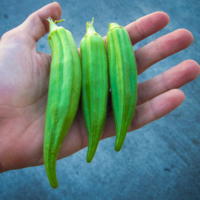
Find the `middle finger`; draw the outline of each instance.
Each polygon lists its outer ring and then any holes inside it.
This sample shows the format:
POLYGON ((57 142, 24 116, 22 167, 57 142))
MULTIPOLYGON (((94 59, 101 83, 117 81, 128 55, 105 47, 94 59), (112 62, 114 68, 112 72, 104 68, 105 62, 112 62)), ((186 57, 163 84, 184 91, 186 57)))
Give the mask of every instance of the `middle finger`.
POLYGON ((165 35, 151 42, 146 45, 135 51, 135 56, 137 64, 138 71, 138 75, 145 71, 148 68, 152 65, 161 60, 173 54, 186 48, 192 43, 193 39, 193 35, 188 30, 184 29, 180 29, 165 35))

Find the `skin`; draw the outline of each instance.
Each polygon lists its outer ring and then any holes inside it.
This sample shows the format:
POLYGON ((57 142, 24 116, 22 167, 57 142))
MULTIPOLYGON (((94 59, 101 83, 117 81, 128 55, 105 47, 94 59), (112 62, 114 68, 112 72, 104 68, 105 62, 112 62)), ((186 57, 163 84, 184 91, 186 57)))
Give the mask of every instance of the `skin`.
MULTIPOLYGON (((0 43, 0 145, 0 172, 4 172, 9 170, 41 165, 43 164, 43 145, 45 118, 45 112, 47 100, 48 84, 51 56, 43 53, 36 52, 36 45, 38 40, 48 32, 48 21, 45 19, 50 16, 55 20, 59 19, 61 15, 61 9, 58 3, 54 2, 44 7, 30 15, 22 24, 10 31, 5 33, 1 38, 0 43)), ((186 60, 161 74, 146 81, 138 84, 138 97, 136 111, 129 130, 130 131, 140 128, 151 122, 164 116, 179 106, 185 99, 184 93, 179 88, 198 77, 200 70, 200 66, 194 60, 186 60)), ((138 74, 140 74, 157 62, 171 55, 188 47, 193 41, 193 36, 188 30, 180 29, 172 32, 157 39, 142 47, 135 52, 138 70, 138 74)), ((169 23, 169 18, 167 14, 163 12, 156 12, 138 19, 125 27, 129 34, 133 45, 165 27, 169 23)), ((80 108, 61 148, 58 159, 66 157, 86 147, 88 139, 81 109, 80 108)), ((115 135, 115 126, 112 111, 107 118, 101 140, 115 135)), ((105 42, 107 37, 104 37, 105 42)))

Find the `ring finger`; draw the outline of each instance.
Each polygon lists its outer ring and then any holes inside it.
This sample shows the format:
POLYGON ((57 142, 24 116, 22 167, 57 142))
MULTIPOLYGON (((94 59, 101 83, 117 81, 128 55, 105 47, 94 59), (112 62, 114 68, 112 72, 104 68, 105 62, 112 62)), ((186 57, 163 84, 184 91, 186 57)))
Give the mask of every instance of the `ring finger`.
POLYGON ((166 71, 159 75, 144 82, 138 84, 138 94, 137 105, 140 105, 159 95, 172 89, 179 88, 191 81, 195 79, 199 75, 200 69, 199 64, 192 60, 186 60, 174 67, 166 71))

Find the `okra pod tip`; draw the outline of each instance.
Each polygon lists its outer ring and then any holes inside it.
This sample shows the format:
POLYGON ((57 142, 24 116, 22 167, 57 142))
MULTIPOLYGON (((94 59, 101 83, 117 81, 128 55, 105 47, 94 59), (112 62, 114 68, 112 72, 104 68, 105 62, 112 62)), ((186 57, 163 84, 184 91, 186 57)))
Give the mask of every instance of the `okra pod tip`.
POLYGON ((58 28, 58 26, 56 25, 58 22, 62 22, 66 20, 62 19, 53 21, 53 20, 50 16, 49 18, 48 16, 47 21, 49 21, 49 32, 50 32, 58 28))
POLYGON ((98 34, 95 30, 93 26, 94 21, 94 17, 93 16, 92 21, 88 21, 86 24, 86 33, 85 37, 86 37, 90 34, 94 34, 98 35, 98 34))
POLYGON ((109 31, 113 30, 115 28, 124 28, 116 23, 110 23, 109 26, 109 31))

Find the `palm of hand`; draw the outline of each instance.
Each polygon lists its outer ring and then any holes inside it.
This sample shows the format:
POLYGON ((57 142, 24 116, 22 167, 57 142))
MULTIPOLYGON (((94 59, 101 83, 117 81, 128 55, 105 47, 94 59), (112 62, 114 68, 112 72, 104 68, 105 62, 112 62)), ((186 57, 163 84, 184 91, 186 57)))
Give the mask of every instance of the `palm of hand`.
POLYGON ((34 164, 41 157, 43 136, 42 136, 44 126, 45 110, 48 82, 49 66, 50 60, 42 54, 36 53, 35 48, 36 44, 29 35, 23 34, 16 36, 11 33, 9 33, 1 39, 0 54, 1 63, 0 70, 1 77, 0 88, 0 94, 1 98, 0 103, 1 126, 0 127, 2 148, 2 158, 4 161, 4 165, 12 166, 19 168, 24 166, 28 162, 34 164), (26 42, 23 38, 27 38, 26 42))
MULTIPOLYGON (((61 12, 59 5, 55 3, 46 6, 35 13, 27 21, 24 25, 5 34, 0 41, 0 130, 0 171, 4 171, 43 164, 43 145, 45 118, 45 113, 47 98, 49 73, 51 57, 45 54, 36 52, 36 42, 47 32, 35 31, 40 33, 40 36, 27 31, 27 24, 38 26, 36 23, 40 17, 40 29, 45 27, 45 19, 50 16, 55 19, 59 19, 61 12)), ((188 63, 183 63, 176 67, 173 71, 167 73, 174 73, 174 78, 163 85, 163 77, 168 75, 166 73, 153 79, 138 85, 138 104, 135 115, 130 128, 132 130, 142 127, 148 123, 165 115, 178 106, 184 100, 184 96, 182 92, 178 90, 169 90, 179 87, 196 78, 199 73, 199 65, 191 60, 189 69, 189 60, 188 63), (158 84, 157 88, 147 88, 154 84, 158 84), (179 68, 185 68, 177 77, 179 68), (187 75, 187 78, 183 78, 187 75)), ((87 135, 83 119, 80 110, 77 115, 69 131, 60 151, 59 158, 63 158, 72 154, 87 146, 87 135)), ((154 63, 188 46, 192 41, 191 33, 182 31, 184 35, 188 39, 186 43, 182 44, 181 39, 177 40, 177 48, 166 53, 167 49, 161 54, 158 54, 159 48, 154 53, 154 60, 148 61, 150 63, 142 63, 143 56, 146 56, 148 48, 158 45, 152 44, 136 51, 136 58, 140 65, 138 69, 138 74, 142 73, 145 69, 154 63)), ((112 115, 107 118, 102 138, 114 136, 115 132, 115 128, 113 116, 112 115)), ((135 43, 156 31, 154 27, 154 30, 149 30, 145 37, 141 32, 138 40, 136 35, 132 36, 132 42, 135 43)), ((161 13, 154 17, 159 21, 159 17, 164 16, 160 21, 166 25, 168 21, 165 13, 161 13)), ((138 29, 135 24, 127 25, 127 30, 138 29)), ((152 16, 146 17, 146 22, 153 18, 153 13, 152 16)), ((167 43, 167 37, 162 39, 163 43, 167 43)), ((179 33, 179 37, 183 39, 183 34, 179 33)), ((140 24, 145 26, 141 19, 140 24)), ((157 27, 158 30, 164 27, 157 27)), ((157 26, 155 22, 152 26, 157 26)), ((172 50, 172 43, 170 47, 172 50)))

